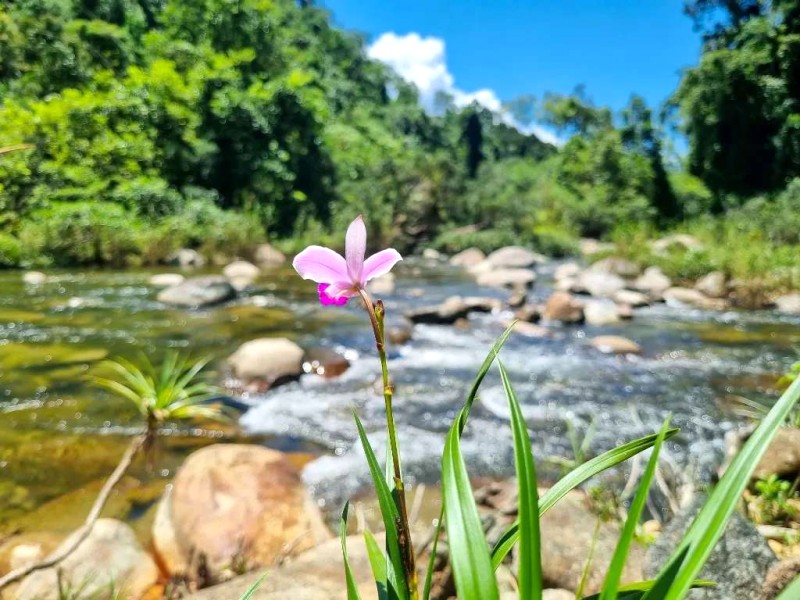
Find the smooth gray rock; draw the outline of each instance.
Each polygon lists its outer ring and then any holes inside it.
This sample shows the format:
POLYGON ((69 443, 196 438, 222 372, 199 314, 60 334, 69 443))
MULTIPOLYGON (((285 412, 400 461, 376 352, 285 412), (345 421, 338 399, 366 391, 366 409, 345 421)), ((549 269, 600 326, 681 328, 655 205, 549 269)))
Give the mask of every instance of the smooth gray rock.
POLYGON ((179 284, 166 289, 160 292, 157 297, 158 301, 176 306, 191 307, 201 307, 215 305, 234 298, 236 294, 236 290, 226 278, 221 276, 205 276, 190 278, 179 284))

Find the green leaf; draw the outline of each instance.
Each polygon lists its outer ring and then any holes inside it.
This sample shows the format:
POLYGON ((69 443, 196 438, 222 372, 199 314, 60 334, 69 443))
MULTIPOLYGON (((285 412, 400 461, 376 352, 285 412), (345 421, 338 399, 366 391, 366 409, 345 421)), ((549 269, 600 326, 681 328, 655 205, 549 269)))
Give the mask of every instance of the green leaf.
POLYGON ((387 597, 387 589, 386 580, 387 576, 386 569, 386 558, 374 537, 370 531, 365 529, 364 534, 366 549, 377 588, 378 596, 379 600, 385 600, 387 597))
POLYGON ((348 557, 346 540, 347 536, 347 522, 349 506, 349 502, 345 502, 340 519, 339 531, 345 572, 347 595, 348 600, 360 600, 360 596, 357 585, 354 578, 348 557))
POLYGON ((800 397, 800 379, 797 379, 783 394, 750 437, 723 476, 657 578, 654 587, 643 597, 649 600, 677 600, 684 597, 706 562, 710 554, 724 531, 726 525, 763 454, 779 428, 783 424, 800 397))
POLYGON ((786 587, 776 599, 777 600, 795 600, 800 597, 800 577, 798 577, 786 587))
MULTIPOLYGON (((497 339, 487 355, 479 369, 465 401, 464 409, 469 413, 482 383, 491 366, 513 331, 516 321, 513 321, 497 339)), ((434 532, 432 549, 429 557, 423 591, 423 600, 429 600, 436 555, 436 551, 441 530, 444 524, 444 513, 445 509, 443 502, 434 532)), ((466 424, 466 416, 463 423, 466 424)), ((463 432, 460 430, 459 435, 463 432)))
POLYGON ((657 438, 650 457, 629 510, 628 515, 607 571, 601 595, 599 600, 613 600, 617 598, 620 583, 630 547, 647 499, 652 481, 657 469, 658 459, 662 445, 669 428, 669 416, 664 422, 657 438))
MULTIPOLYGON (((649 580, 647 581, 635 582, 619 586, 617 600, 638 600, 648 591, 653 587, 655 580, 649 580)), ((695 580, 692 585, 692 589, 711 587, 716 586, 715 582, 704 580, 695 580)), ((582 598, 582 600, 600 600, 600 593, 589 595, 582 598)))
POLYGON ((520 600, 541 600, 543 587, 542 580, 537 480, 531 442, 522 411, 503 364, 498 362, 501 378, 509 404, 514 442, 515 465, 518 485, 519 533, 519 562, 518 579, 520 600))
POLYGON ((453 570, 458 597, 462 600, 498 600, 499 594, 491 562, 491 558, 475 503, 465 463, 460 450, 460 433, 468 408, 464 407, 459 413, 447 435, 442 461, 442 483, 444 508, 447 516, 446 527, 450 552, 450 560, 453 570))
POLYGON ((389 559, 387 563, 387 579, 388 591, 390 598, 396 596, 402 600, 406 600, 410 597, 405 575, 403 558, 399 541, 397 527, 400 517, 391 491, 386 483, 385 476, 370 444, 358 415, 354 414, 360 440, 365 453, 380 509, 386 534, 387 553, 389 559))
MULTIPOLYGON (((539 500, 539 513, 540 517, 544 514, 568 493, 592 477, 603 471, 616 465, 653 446, 658 438, 658 434, 651 434, 608 451, 590 460, 576 468, 565 476, 550 488, 539 500)), ((492 552, 492 558, 495 569, 500 564, 516 542, 519 534, 519 523, 515 522, 503 535, 496 544, 492 552)), ((677 433, 679 429, 670 429, 664 439, 668 439, 677 433)))
POLYGON ((267 573, 265 573, 255 581, 245 592, 240 598, 239 600, 250 600, 258 589, 263 583, 267 576, 267 573))

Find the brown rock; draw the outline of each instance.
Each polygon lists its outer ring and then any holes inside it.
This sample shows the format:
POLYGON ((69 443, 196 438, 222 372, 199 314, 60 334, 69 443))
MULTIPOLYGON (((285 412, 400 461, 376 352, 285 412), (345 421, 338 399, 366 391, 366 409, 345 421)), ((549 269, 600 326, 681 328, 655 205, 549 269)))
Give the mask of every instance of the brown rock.
POLYGON ((248 384, 255 382, 264 382, 271 384, 298 376, 303 373, 302 361, 304 353, 302 349, 293 342, 285 338, 261 338, 244 343, 229 357, 228 362, 233 372, 234 376, 248 384))
POLYGON ((795 557, 780 562, 769 569, 763 584, 761 595, 759 600, 775 600, 783 590, 800 575, 800 557, 795 557))
POLYGON ((227 265, 223 270, 223 274, 231 283, 236 290, 243 290, 252 284, 259 276, 261 272, 257 266, 249 262, 241 260, 237 260, 227 265))
POLYGON ((280 452, 253 445, 219 444, 201 449, 190 455, 176 475, 171 493, 163 499, 153 530, 153 542, 158 553, 174 572, 186 572, 191 557, 204 556, 210 569, 217 574, 235 561, 240 561, 251 567, 268 565, 281 556, 299 553, 331 537, 318 510, 304 487, 297 471, 280 452))
POLYGON ((624 278, 633 278, 638 276, 641 271, 640 267, 635 263, 626 259, 618 257, 607 257, 596 262, 591 265, 588 270, 592 271, 610 273, 617 275, 624 278))
POLYGON ((255 260, 259 265, 266 266, 273 266, 282 264, 287 260, 284 254, 269 244, 262 244, 257 247, 254 256, 255 260))
POLYGON ((754 479, 765 478, 772 474, 784 477, 788 476, 792 477, 800 472, 800 429, 792 427, 781 427, 766 450, 753 474, 754 479))
POLYGON ((663 294, 668 288, 672 287, 672 281, 657 267, 648 267, 641 276, 636 279, 632 286, 633 289, 644 293, 654 300, 661 300, 663 294))
POLYGON ((727 282, 725 274, 719 271, 713 271, 700 278, 695 284, 694 289, 702 293, 711 298, 723 298, 728 295, 727 282))
POLYGON ((546 327, 524 321, 517 321, 514 327, 514 332, 526 337, 537 338, 545 338, 552 337, 552 331, 546 327))
MULTIPOLYGON (((81 597, 100 597, 113 585, 115 590, 120 590, 119 598, 137 600, 158 580, 158 570, 152 558, 143 550, 131 528, 118 520, 102 518, 97 521, 88 537, 56 567, 34 572, 22 581, 15 596, 16 600, 56 600, 62 597, 58 592, 59 572, 62 583, 81 590, 81 597)), ((72 544, 71 536, 62 543, 72 544)))
POLYGON ((583 305, 570 295, 570 293, 557 291, 551 295, 546 304, 543 312, 543 316, 546 320, 553 321, 559 321, 567 323, 578 323, 584 320, 583 305))
POLYGON ((313 373, 328 378, 336 377, 344 373, 349 368, 350 364, 349 360, 335 351, 329 348, 316 347, 309 349, 305 356, 305 359, 302 366, 305 373, 313 373))
POLYGON ((624 289, 614 293, 613 300, 619 304, 626 304, 635 307, 647 306, 651 304, 651 300, 648 296, 641 292, 624 289))
POLYGON ((514 314, 515 318, 525 322, 536 323, 540 321, 542 317, 542 309, 541 305, 527 304, 518 309, 514 314))
POLYGON ((619 318, 623 320, 631 320, 634 316, 634 311, 633 307, 629 304, 617 304, 617 313, 619 318))
POLYGON ((507 305, 511 308, 519 308, 523 306, 527 301, 528 295, 524 287, 521 288, 513 289, 507 301, 507 305))
POLYGON ((622 336, 608 335, 594 337, 590 340, 589 344, 604 353, 623 354, 640 354, 642 350, 638 344, 622 336))
POLYGON ((393 327, 389 327, 386 331, 386 336, 390 343, 397 345, 401 345, 409 342, 412 338, 412 328, 405 326, 395 326, 393 327))
POLYGON ((469 248, 454 255, 449 259, 449 263, 454 266, 469 268, 473 267, 485 260, 486 256, 484 252, 477 248, 469 248))
POLYGON ((667 304, 688 305, 707 310, 724 310, 730 306, 725 300, 709 297, 695 289, 679 287, 672 287, 663 292, 663 296, 667 304))

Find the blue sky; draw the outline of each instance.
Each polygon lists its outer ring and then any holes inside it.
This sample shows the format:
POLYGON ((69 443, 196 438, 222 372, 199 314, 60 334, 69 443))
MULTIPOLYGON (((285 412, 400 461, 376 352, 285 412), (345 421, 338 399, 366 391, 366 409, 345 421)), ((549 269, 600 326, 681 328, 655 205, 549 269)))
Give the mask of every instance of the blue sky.
POLYGON ((478 97, 488 105, 496 100, 506 101, 528 93, 540 98, 546 91, 570 93, 577 84, 585 84, 587 93, 596 103, 618 109, 626 104, 632 92, 640 93, 653 106, 659 106, 677 86, 680 69, 697 63, 700 49, 700 35, 693 31, 691 20, 682 13, 682 0, 475 0, 404 0, 320 0, 333 14, 335 25, 364 33, 373 44, 373 55, 405 72, 407 78, 420 80, 420 87, 452 88, 464 103, 475 98, 475 91, 484 90, 478 97))

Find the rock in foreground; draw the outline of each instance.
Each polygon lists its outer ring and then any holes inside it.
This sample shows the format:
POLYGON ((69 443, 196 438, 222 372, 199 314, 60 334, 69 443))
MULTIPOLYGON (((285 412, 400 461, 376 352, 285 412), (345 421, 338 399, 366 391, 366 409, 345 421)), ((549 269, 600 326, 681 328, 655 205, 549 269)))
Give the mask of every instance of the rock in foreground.
POLYGON ((250 384, 258 382, 272 385, 281 381, 299 376, 303 373, 303 362, 304 350, 287 338, 262 338, 243 343, 228 359, 228 363, 231 367, 233 374, 245 384, 250 384))
POLYGON ((161 559, 172 573, 184 573, 191 568, 190 561, 202 554, 212 572, 219 573, 239 560, 251 567, 271 565, 278 557, 296 554, 330 538, 319 511, 304 488, 297 471, 280 452, 257 446, 233 444, 219 444, 204 448, 192 454, 178 471, 171 490, 161 501, 153 528, 154 545, 161 559))

